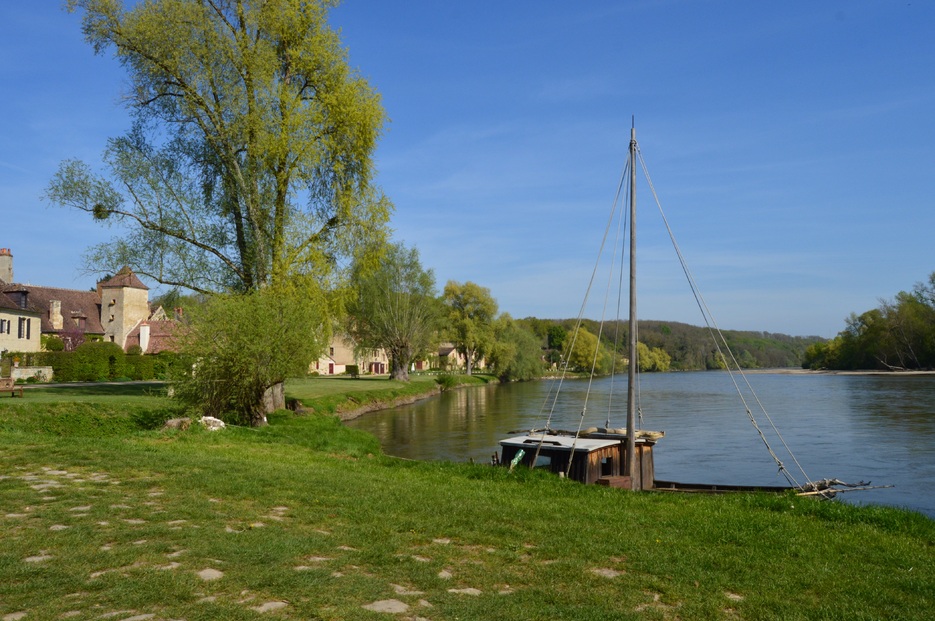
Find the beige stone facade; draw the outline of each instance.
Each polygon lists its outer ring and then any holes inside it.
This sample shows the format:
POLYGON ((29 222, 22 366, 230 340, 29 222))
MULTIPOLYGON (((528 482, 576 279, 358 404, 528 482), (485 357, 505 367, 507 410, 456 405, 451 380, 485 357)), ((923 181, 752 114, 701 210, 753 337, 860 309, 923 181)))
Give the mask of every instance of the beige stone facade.
POLYGON ((353 341, 346 337, 337 335, 333 337, 325 354, 310 366, 309 372, 324 375, 336 375, 346 373, 348 365, 357 365, 360 374, 370 374, 381 375, 389 372, 389 360, 384 350, 380 349, 355 352, 353 341))
POLYGON ((6 352, 38 352, 41 347, 41 333, 39 313, 28 309, 20 308, 16 302, 7 295, 0 293, 0 355, 6 352))
POLYGON ((148 289, 127 267, 115 276, 98 285, 101 297, 101 324, 104 330, 104 339, 117 344, 122 348, 126 347, 127 338, 131 331, 151 316, 148 297, 148 289))

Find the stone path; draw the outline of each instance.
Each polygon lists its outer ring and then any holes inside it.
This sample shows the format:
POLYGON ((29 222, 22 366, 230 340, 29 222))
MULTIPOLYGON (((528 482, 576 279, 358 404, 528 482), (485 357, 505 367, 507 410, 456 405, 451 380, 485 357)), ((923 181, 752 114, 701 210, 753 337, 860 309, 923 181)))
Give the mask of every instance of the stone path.
MULTIPOLYGON (((111 540, 99 546, 99 565, 90 567, 84 579, 89 585, 99 580, 134 579, 131 572, 151 570, 189 574, 205 586, 197 601, 201 604, 233 603, 273 619, 299 619, 298 611, 284 594, 231 591, 228 569, 222 559, 198 558, 182 546, 171 544, 176 534, 202 526, 169 514, 161 507, 165 492, 157 486, 135 496, 123 490, 119 482, 104 473, 89 473, 51 468, 4 475, 2 479, 17 479, 36 494, 36 502, 20 507, 10 507, 0 514, 0 528, 9 529, 26 523, 36 526, 43 503, 53 503, 61 492, 87 489, 86 498, 55 514, 61 517, 43 527, 48 533, 50 545, 29 552, 20 559, 25 566, 36 567, 55 564, 61 549, 54 546, 54 538, 88 526, 105 533, 111 526, 119 526, 124 536, 127 528, 141 530, 141 538, 121 544, 111 540), (126 564, 112 564, 112 558, 127 558, 126 550, 140 548, 139 560, 126 564)), ((358 603, 362 609, 408 621, 429 621, 439 600, 454 598, 509 597, 516 591, 506 583, 486 592, 470 584, 470 576, 495 561, 489 557, 498 551, 490 547, 461 544, 451 538, 437 537, 397 557, 402 562, 428 567, 431 572, 413 569, 412 576, 434 575, 425 585, 387 582, 383 598, 358 603)), ((374 576, 353 563, 365 552, 340 542, 340 524, 330 524, 312 531, 320 537, 308 551, 285 565, 298 572, 321 572, 335 580, 374 576)), ((57 619, 131 621, 186 621, 166 616, 163 610, 107 609, 91 601, 93 596, 79 592, 62 597, 70 609, 57 615, 57 619)), ((294 509, 284 504, 261 510, 250 523, 219 523, 211 525, 236 538, 257 528, 287 528, 294 509)), ((608 564, 587 569, 597 580, 617 580, 626 574, 624 559, 608 559, 608 564)), ((678 608, 662 603, 659 594, 647 593, 645 602, 633 611, 661 613, 666 618, 678 608)), ((37 610, 4 610, 4 602, 0 602, 0 621, 29 621, 42 619, 37 610)), ((529 543, 520 555, 521 562, 530 562, 535 546, 529 543)), ((727 592, 725 601, 736 604, 743 597, 727 592)), ((547 558, 533 561, 542 564, 556 562, 547 558)), ((223 500, 209 499, 213 504, 223 505, 223 500)))

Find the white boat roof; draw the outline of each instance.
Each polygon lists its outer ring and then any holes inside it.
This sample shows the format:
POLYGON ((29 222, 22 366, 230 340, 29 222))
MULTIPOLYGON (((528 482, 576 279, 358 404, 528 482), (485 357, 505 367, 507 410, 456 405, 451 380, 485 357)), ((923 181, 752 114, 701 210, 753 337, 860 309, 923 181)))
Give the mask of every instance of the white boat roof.
POLYGON ((498 443, 502 446, 536 447, 541 443, 543 448, 566 450, 572 450, 589 452, 621 444, 619 443, 626 438, 616 439, 575 438, 571 436, 542 434, 529 434, 503 439, 498 443))

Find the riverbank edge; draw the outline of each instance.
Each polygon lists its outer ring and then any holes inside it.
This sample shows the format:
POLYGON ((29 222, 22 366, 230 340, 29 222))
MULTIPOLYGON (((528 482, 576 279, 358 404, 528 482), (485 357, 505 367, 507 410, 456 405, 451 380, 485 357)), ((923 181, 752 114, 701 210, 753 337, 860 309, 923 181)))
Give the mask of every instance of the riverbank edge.
POLYGON ((440 395, 442 391, 441 386, 435 385, 425 392, 421 394, 400 396, 389 400, 382 400, 374 401, 362 404, 355 408, 346 410, 337 409, 336 416, 343 422, 355 419, 368 413, 391 409, 404 405, 408 405, 440 395))
MULTIPOLYGON (((468 382, 459 383, 453 386, 444 387, 439 384, 428 384, 425 391, 415 394, 400 395, 392 398, 377 398, 361 403, 354 403, 350 399, 338 405, 333 413, 342 422, 350 421, 370 413, 392 409, 401 406, 409 405, 438 396, 447 391, 475 387, 480 385, 499 384, 497 380, 486 376, 482 383, 468 382)), ((299 413, 310 413, 316 411, 314 407, 303 406, 300 401, 295 409, 299 413)), ((354 393, 348 393, 345 397, 349 397, 354 393)))

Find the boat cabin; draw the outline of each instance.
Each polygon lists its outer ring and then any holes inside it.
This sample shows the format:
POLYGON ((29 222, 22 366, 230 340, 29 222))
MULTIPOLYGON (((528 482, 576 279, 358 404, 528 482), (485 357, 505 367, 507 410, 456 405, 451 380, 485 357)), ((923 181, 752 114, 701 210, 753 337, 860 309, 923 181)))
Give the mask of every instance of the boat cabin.
POLYGON ((502 449, 501 464, 508 465, 517 460, 516 464, 532 468, 543 468, 561 476, 566 475, 576 481, 587 484, 598 484, 631 489, 647 490, 653 488, 654 475, 653 452, 654 438, 637 437, 635 442, 637 455, 636 485, 631 487, 631 477, 625 475, 626 461, 626 436, 618 434, 591 434, 587 437, 551 434, 547 432, 512 437, 499 441, 502 449))

